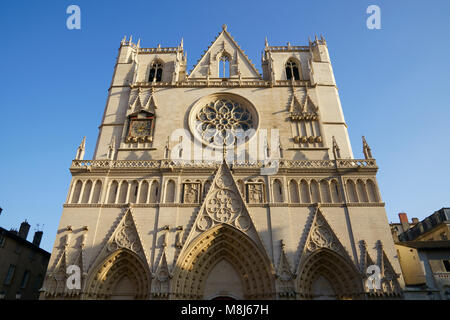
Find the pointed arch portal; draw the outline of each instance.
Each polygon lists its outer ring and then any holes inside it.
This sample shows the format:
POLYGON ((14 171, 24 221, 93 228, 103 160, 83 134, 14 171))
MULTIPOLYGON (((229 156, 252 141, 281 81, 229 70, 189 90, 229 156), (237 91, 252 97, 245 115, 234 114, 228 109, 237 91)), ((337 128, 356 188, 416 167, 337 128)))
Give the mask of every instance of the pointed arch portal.
POLYGON ((316 251, 309 256, 307 260, 303 263, 299 273, 298 283, 298 287, 301 298, 306 299, 361 299, 363 296, 363 290, 361 277, 356 269, 340 255, 329 249, 323 248, 316 251))
POLYGON ((247 235, 233 227, 225 224, 220 224, 202 234, 188 246, 178 260, 174 274, 173 291, 177 299, 209 299, 219 296, 224 296, 247 299, 273 299, 274 285, 273 272, 268 258, 247 235), (230 284, 225 287, 217 275, 221 275, 217 269, 224 270, 226 275, 230 278, 230 284))
POLYGON ((148 268, 139 256, 127 249, 121 249, 114 252, 105 259, 91 273, 86 285, 86 299, 118 299, 122 300, 137 299, 148 299, 150 277, 148 268))

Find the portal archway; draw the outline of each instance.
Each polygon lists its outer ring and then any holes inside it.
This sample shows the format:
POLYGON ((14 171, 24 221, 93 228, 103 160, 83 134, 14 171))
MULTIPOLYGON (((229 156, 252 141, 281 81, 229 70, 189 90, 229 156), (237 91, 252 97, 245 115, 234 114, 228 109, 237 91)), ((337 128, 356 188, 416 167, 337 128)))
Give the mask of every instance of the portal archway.
POLYGON ((231 299, 244 299, 243 280, 239 273, 232 264, 225 258, 219 261, 212 267, 207 276, 205 282, 205 286, 203 295, 205 299, 217 299, 218 296, 223 298, 228 297, 231 299))
POLYGON ((225 296, 233 295, 227 288, 221 287, 219 280, 214 287, 215 280, 207 276, 214 275, 214 268, 221 263, 224 270, 230 274, 235 273, 231 280, 235 282, 234 288, 239 285, 237 279, 241 279, 242 299, 273 299, 274 287, 274 278, 272 268, 267 256, 247 235, 233 227, 225 224, 220 224, 205 232, 192 242, 179 257, 174 274, 173 291, 177 299, 209 299, 205 295, 205 288, 209 289, 207 295, 216 292, 219 296, 222 288, 225 296))
POLYGON ((345 259, 335 252, 326 248, 322 248, 313 253, 303 262, 299 272, 297 287, 301 298, 306 299, 363 299, 363 294, 362 279, 355 267, 345 259))
POLYGON ((142 259, 133 252, 127 249, 121 249, 114 252, 101 262, 91 273, 86 284, 86 290, 85 299, 118 299, 122 300, 129 299, 148 299, 150 275, 148 269, 142 259))

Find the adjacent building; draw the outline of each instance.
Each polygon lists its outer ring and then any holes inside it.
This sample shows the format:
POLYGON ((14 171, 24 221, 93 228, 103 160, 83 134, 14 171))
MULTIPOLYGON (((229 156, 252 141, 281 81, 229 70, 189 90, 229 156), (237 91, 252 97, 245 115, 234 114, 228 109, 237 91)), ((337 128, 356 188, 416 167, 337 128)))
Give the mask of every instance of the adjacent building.
MULTIPOLYGON (((450 228, 450 208, 442 208, 420 222, 416 220, 411 226, 408 221, 406 214, 404 213, 399 214, 403 232, 398 234, 393 232, 396 247, 406 286, 405 291, 405 297, 408 299, 433 299, 446 300, 450 299, 450 228)), ((395 224, 391 224, 391 228, 399 227, 395 224)))
POLYGON ((32 242, 27 241, 27 238, 30 226, 25 220, 21 225, 19 231, 13 230, 8 231, 0 226, 0 299, 23 299, 30 300, 39 298, 40 290, 42 286, 50 257, 51 254, 39 247, 43 233, 42 231, 36 231, 33 238, 32 242))

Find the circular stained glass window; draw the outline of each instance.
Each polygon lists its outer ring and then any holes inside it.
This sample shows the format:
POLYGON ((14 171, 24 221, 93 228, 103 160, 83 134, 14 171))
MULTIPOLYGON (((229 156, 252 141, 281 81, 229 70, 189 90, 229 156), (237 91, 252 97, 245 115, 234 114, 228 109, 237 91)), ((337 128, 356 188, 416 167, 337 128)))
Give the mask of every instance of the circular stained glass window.
POLYGON ((256 120, 254 114, 244 105, 239 102, 226 98, 219 98, 204 105, 199 108, 195 115, 195 130, 201 137, 204 142, 217 146, 239 144, 246 141, 254 134, 256 127, 256 120))

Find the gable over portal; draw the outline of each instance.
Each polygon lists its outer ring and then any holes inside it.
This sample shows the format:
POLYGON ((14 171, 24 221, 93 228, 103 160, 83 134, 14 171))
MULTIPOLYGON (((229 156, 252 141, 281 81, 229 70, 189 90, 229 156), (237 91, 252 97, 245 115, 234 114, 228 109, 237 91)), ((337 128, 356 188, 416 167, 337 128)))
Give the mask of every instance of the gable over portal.
POLYGON ((219 78, 221 68, 220 63, 221 59, 228 61, 229 74, 229 78, 236 78, 262 80, 262 79, 260 74, 256 68, 236 42, 227 30, 226 25, 223 25, 222 30, 194 67, 188 78, 191 79, 219 78))

